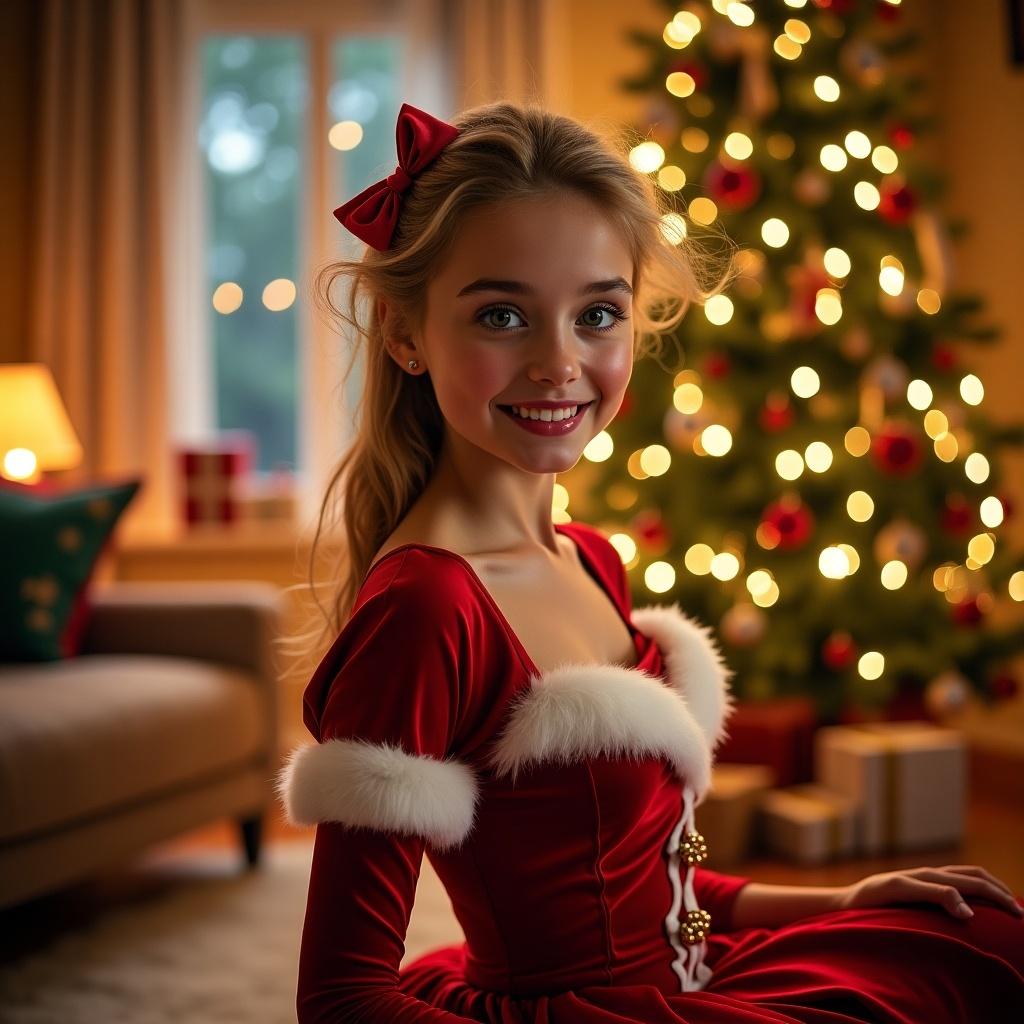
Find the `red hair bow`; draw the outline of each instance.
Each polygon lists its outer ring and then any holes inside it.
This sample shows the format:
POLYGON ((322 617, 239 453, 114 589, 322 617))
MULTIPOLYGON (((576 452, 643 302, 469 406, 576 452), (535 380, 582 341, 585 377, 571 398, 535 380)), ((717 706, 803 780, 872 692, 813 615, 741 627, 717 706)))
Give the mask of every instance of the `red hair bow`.
POLYGON ((397 118, 396 135, 398 166, 394 173, 372 185, 333 211, 334 215, 344 227, 375 249, 383 251, 389 247, 397 223, 400 210, 400 195, 459 133, 457 128, 407 103, 403 103, 397 118))

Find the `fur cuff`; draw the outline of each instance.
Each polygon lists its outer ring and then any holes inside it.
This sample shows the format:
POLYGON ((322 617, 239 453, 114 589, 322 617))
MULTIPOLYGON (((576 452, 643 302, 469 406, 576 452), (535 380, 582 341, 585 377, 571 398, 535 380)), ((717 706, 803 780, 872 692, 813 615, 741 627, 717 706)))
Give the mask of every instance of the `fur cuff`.
POLYGON ((288 754, 274 784, 289 822, 296 827, 330 821, 423 837, 440 851, 459 844, 472 829, 479 788, 473 770, 457 760, 441 761, 428 755, 411 755, 397 747, 358 740, 333 739, 322 743, 304 744, 288 754))

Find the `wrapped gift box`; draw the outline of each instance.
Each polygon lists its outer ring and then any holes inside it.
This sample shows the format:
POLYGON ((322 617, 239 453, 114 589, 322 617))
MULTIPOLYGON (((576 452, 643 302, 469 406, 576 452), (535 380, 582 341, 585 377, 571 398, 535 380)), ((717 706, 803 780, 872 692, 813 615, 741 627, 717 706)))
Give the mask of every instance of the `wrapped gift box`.
POLYGON ((774 785, 783 786, 813 781, 813 741, 818 722, 815 704, 808 698, 796 696, 756 702, 739 701, 727 724, 727 737, 717 749, 718 762, 758 764, 767 766, 772 770, 774 785))
POLYGON ((855 855, 857 851, 858 813, 854 801, 848 797, 813 783, 769 791, 761 797, 757 814, 757 823, 759 834, 767 850, 804 865, 817 865, 855 855))
POLYGON ((771 787, 773 775, 771 769, 761 765, 727 764, 718 763, 713 768, 711 785, 705 798, 695 812, 696 827, 705 838, 708 848, 707 866, 713 869, 723 869, 740 863, 749 856, 754 833, 754 820, 759 798, 771 787))
POLYGON ((178 448, 178 456, 183 492, 183 518, 190 527, 204 523, 233 523, 242 518, 243 493, 246 476, 255 461, 255 437, 251 432, 242 430, 224 431, 213 441, 178 448))
POLYGON ((961 732, 922 721, 918 722, 882 722, 826 727, 817 732, 815 747, 815 769, 817 782, 854 800, 861 819, 860 849, 867 854, 936 847, 959 843, 962 839, 966 792, 966 750, 961 732))

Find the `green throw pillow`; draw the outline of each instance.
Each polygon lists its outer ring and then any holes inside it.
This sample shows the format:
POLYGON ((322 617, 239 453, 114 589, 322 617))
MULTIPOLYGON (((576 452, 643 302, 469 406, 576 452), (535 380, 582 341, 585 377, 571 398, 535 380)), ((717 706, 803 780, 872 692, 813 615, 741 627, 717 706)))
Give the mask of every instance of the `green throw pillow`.
POLYGON ((89 609, 87 597, 89 580, 121 514, 141 486, 141 478, 115 483, 98 484, 70 491, 0 482, 0 537, 4 546, 0 565, 0 661, 52 661, 77 655, 89 609))

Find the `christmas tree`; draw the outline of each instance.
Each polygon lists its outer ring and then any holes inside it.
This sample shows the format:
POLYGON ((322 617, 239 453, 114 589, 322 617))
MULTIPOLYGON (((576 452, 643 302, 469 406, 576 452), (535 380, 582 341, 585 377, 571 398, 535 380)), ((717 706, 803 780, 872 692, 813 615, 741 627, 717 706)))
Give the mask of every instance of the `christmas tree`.
POLYGON ((996 429, 984 415, 984 385, 962 360, 971 344, 993 344, 1000 333, 984 321, 981 297, 956 291, 950 241, 967 228, 941 213, 944 179, 922 154, 920 140, 933 126, 922 79, 910 60, 920 43, 895 0, 717 0, 667 4, 663 33, 630 32, 649 57, 649 70, 620 84, 649 95, 649 121, 630 157, 684 212, 664 214, 666 237, 731 240, 733 272, 720 292, 690 309, 673 335, 682 361, 639 360, 619 417, 585 451, 595 520, 612 538, 630 572, 635 601, 673 602, 715 630, 742 700, 802 693, 814 697, 822 717, 944 714, 974 692, 989 702, 1016 691, 1011 658, 1024 648, 1019 602, 1024 600, 1024 560, 1000 538, 1011 504, 999 488, 999 447, 1024 443, 1021 424, 996 429))

